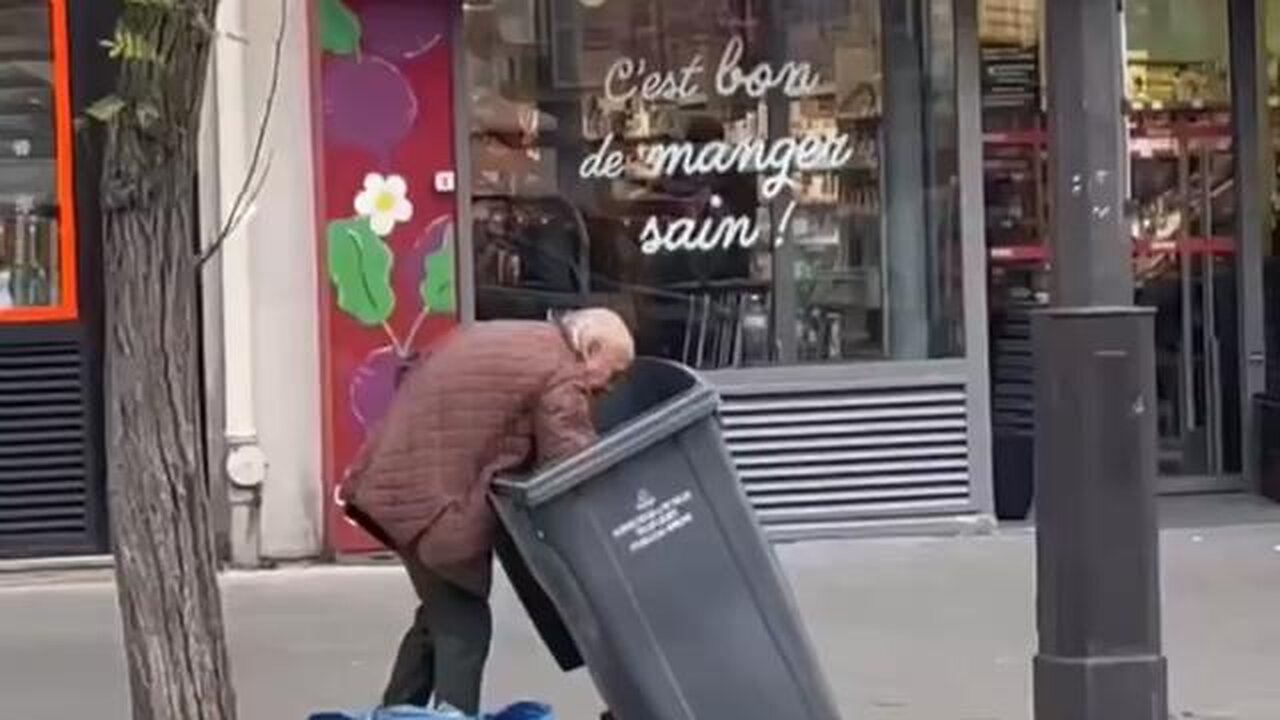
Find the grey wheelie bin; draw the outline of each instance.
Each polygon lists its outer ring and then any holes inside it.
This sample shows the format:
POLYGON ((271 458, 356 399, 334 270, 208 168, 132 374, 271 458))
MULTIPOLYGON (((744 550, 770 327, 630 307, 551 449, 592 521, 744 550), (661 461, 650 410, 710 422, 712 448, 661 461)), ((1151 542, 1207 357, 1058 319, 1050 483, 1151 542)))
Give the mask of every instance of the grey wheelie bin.
POLYGON ((718 399, 714 391, 685 366, 660 360, 639 359, 625 382, 602 402, 596 419, 602 438, 586 451, 527 478, 495 482, 493 504, 525 562, 563 618, 605 702, 617 720, 835 720, 839 717, 780 568, 751 511, 723 441, 716 416, 718 399))

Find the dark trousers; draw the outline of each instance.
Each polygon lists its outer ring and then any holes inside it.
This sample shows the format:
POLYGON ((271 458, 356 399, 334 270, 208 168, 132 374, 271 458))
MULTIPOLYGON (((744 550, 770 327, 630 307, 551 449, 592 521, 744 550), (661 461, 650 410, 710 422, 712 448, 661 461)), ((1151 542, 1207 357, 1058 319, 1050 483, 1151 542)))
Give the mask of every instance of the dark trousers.
POLYGON ((420 602, 412 625, 403 637, 383 700, 384 706, 403 705, 427 706, 433 695, 438 703, 445 703, 469 715, 479 713, 482 674, 489 652, 492 635, 492 618, 488 599, 471 593, 445 580, 413 560, 407 560, 405 566, 420 602))

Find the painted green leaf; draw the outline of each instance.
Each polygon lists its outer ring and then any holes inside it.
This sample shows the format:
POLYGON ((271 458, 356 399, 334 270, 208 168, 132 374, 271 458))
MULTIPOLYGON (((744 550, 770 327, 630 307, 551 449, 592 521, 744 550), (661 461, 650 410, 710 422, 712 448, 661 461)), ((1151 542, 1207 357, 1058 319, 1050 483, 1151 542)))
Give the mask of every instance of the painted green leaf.
POLYGON ((450 314, 455 311, 454 255, 451 244, 447 244, 439 250, 427 256, 424 269, 424 275, 420 289, 424 309, 430 313, 450 314))
POLYGON ((318 0, 318 18, 320 34, 320 41, 323 51, 339 55, 353 55, 358 52, 361 35, 361 27, 357 16, 339 0, 318 0))
POLYGON ((393 257, 390 249, 384 241, 374 233, 365 219, 332 220, 327 227, 328 270, 330 279, 335 290, 338 307, 365 326, 375 326, 384 323, 391 315, 395 306, 395 299, 391 283, 393 257))

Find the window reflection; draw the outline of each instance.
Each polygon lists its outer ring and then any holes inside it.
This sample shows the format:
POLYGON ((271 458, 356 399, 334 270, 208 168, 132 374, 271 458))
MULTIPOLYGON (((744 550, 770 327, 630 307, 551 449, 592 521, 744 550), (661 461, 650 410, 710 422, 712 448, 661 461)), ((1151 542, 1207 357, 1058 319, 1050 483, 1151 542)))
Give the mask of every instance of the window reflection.
POLYGON ((963 352, 960 249, 956 202, 954 47, 950 3, 919 0, 883 16, 877 0, 817 0, 775 5, 753 0, 497 0, 467 7, 464 29, 469 74, 477 317, 538 317, 583 304, 607 304, 623 314, 635 330, 641 353, 675 358, 702 368, 956 355, 963 352))
POLYGON ((0 4, 0 310, 57 305, 59 256, 55 164, 55 134, 49 13, 49 4, 42 0, 11 0, 0 4))

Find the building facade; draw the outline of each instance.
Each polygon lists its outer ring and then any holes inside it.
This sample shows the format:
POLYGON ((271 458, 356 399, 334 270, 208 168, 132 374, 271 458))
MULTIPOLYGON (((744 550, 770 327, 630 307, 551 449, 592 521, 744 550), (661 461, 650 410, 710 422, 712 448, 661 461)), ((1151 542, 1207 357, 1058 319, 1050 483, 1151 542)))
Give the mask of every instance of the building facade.
MULTIPOLYGON (((319 238, 330 261, 346 263, 359 253, 380 258, 378 292, 350 284, 364 275, 332 263, 323 275, 329 343, 322 385, 329 394, 329 478, 338 478, 364 428, 376 421, 397 361, 457 321, 542 317, 585 304, 611 306, 630 321, 641 353, 681 360, 705 372, 723 393, 726 434, 759 517, 776 537, 802 537, 892 526, 952 528, 981 524, 991 514, 979 150, 959 139, 979 132, 975 16, 947 0, 912 4, 800 2, 781 9, 762 3, 707 0, 682 4, 566 1, 425 6, 353 0, 317 17, 318 158, 324 164, 319 238), (382 194, 388 208, 403 200, 413 215, 379 216, 382 194)), ((337 548, 345 549, 350 531, 338 518, 329 525, 337 548)))
POLYGON ((97 154, 92 142, 77 142, 72 121, 105 89, 109 76, 100 60, 99 29, 110 22, 111 8, 95 3, 68 3, 63 0, 0 2, 0 556, 95 553, 105 548, 105 497, 102 477, 99 218, 96 201, 97 154))
MULTIPOLYGON (((702 370, 722 393, 724 429, 747 492, 767 530, 780 541, 863 533, 979 531, 1029 508, 1034 439, 1026 313, 1049 301, 1042 7, 1034 0, 686 0, 479 0, 457 3, 390 0, 222 1, 219 25, 245 42, 219 41, 211 71, 202 142, 200 216, 210 228, 227 213, 251 169, 280 34, 278 89, 265 130, 270 169, 251 216, 204 282, 210 472, 223 484, 220 533, 239 564, 369 551, 375 544, 343 519, 334 494, 346 466, 389 402, 399 373, 458 324, 494 318, 544 318, 580 305, 609 305, 629 320, 642 353, 680 360, 702 370)), ((1278 106, 1271 46, 1280 49, 1280 8, 1259 0, 1133 0, 1126 4, 1136 300, 1157 307, 1161 470, 1166 492, 1257 490, 1263 449, 1280 441, 1262 436, 1255 397, 1277 387, 1275 291, 1271 109, 1278 106)), ((79 251, 77 314, 42 317, 69 303, 66 289, 43 304, 0 298, 0 368, 31 366, 28 333, 81 328, 86 422, 79 441, 97 448, 93 252, 79 251)), ((25 442, 53 442, 5 419, 23 411, 7 372, 0 390, 0 552, 44 553, 25 529, 45 516, 5 512, 41 506, 29 454, 3 438, 10 427, 25 442)), ((84 168, 58 168, 42 186, 3 164, 15 138, 0 133, 0 218, 26 218, 4 193, 20 181, 71 209, 39 237, 65 238, 93 209, 84 168)), ((86 500, 87 542, 61 552, 100 550, 104 515, 86 500)), ((85 454, 85 498, 101 491, 101 469, 85 454)), ((78 27, 54 11, 49 33, 56 62, 59 26, 78 27)), ((8 95, 9 56, 0 52, 0 101, 8 95)), ((10 256, 0 234, 0 279, 10 256)), ((27 14, 61 5, 32 1, 27 14)))

